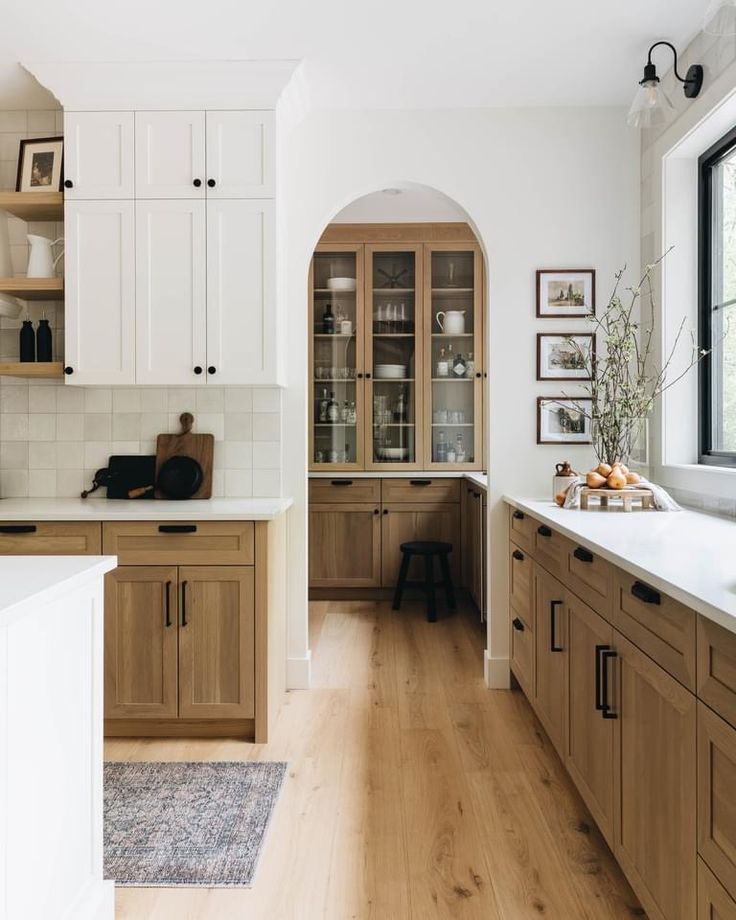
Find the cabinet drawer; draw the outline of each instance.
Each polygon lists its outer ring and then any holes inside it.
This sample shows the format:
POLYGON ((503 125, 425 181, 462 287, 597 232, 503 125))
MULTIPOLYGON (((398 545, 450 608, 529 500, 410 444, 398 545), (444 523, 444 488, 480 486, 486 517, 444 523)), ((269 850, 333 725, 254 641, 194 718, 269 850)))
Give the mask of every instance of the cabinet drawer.
POLYGON ((101 528, 98 522, 5 522, 0 525, 0 555, 92 555, 101 553, 101 528))
POLYGON ((360 503, 380 503, 381 497, 381 484, 379 479, 356 479, 337 477, 333 479, 310 479, 309 484, 309 503, 326 503, 330 504, 343 503, 353 504, 360 503))
POLYGON ((510 596, 512 605, 524 614, 525 618, 531 621, 533 578, 533 565, 531 556, 525 551, 511 542, 509 549, 509 562, 510 596))
POLYGON ((535 560, 552 574, 558 577, 562 577, 565 571, 567 554, 570 543, 565 537, 547 525, 534 520, 533 537, 533 553, 535 560))
POLYGON ((695 649, 696 615, 694 611, 621 570, 615 570, 614 587, 613 621, 616 628, 690 690, 695 691, 695 649))
POLYGON ((525 512, 512 507, 509 507, 509 529, 510 539, 520 547, 528 552, 532 552, 534 544, 534 531, 538 523, 525 512))
POLYGON ((514 674, 529 700, 533 700, 534 649, 535 645, 532 625, 533 619, 526 612, 515 610, 512 604, 511 611, 511 666, 514 674))
POLYGON ((697 692, 699 697, 734 727, 736 727, 736 635, 699 615, 697 626, 697 692))
POLYGON ((736 808, 733 803, 736 786, 736 731, 702 703, 698 701, 698 852, 713 871, 732 898, 736 898, 736 808))
POLYGON ((384 503, 420 502, 425 503, 454 503, 460 501, 460 479, 434 479, 417 477, 409 479, 383 479, 382 484, 382 499, 384 503))
POLYGON ((568 587, 591 607, 610 620, 613 594, 613 568, 610 563, 582 546, 568 542, 565 556, 564 581, 568 587))
POLYGON ((698 909, 697 920, 736 920, 736 902, 729 896, 727 892, 700 857, 698 863, 698 909))
POLYGON ((178 522, 137 522, 103 523, 103 549, 106 554, 116 554, 120 565, 242 564, 251 565, 255 562, 254 526, 252 522, 178 522))

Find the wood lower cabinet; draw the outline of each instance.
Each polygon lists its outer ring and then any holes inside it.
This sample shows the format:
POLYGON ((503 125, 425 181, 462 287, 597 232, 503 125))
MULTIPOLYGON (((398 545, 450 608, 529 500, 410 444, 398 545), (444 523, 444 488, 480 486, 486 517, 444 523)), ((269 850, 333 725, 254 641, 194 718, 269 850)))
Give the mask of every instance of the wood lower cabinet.
POLYGON ((616 763, 620 770, 620 806, 617 811, 614 851, 652 920, 690 920, 696 913, 696 698, 651 659, 620 634, 616 633, 615 642, 617 656, 615 681, 618 685, 618 708, 616 726, 616 763))
POLYGON ((715 873, 732 898, 736 899, 736 731, 703 703, 698 703, 698 850, 701 857, 715 873))
POLYGON ((703 861, 698 859, 698 905, 697 920, 736 920, 736 903, 703 861))
POLYGON ((485 525, 487 504, 485 492, 480 488, 469 487, 463 491, 461 505, 461 539, 462 581, 474 603, 484 619, 485 613, 485 576, 486 556, 485 525))
POLYGON ((179 717, 187 719, 236 719, 253 718, 255 714, 254 679, 254 568, 242 566, 192 566, 179 568, 180 602, 179 637, 179 717))
POLYGON ((176 718, 178 707, 178 643, 177 630, 178 616, 177 567, 129 566, 118 568, 105 577, 105 679, 104 704, 105 718, 152 719, 176 718))
POLYGON ((379 506, 375 504, 342 504, 315 504, 310 506, 309 517, 309 579, 311 587, 349 587, 362 588, 381 587, 381 519, 379 506))
POLYGON ((563 757, 567 713, 568 623, 565 589, 559 581, 536 565, 534 575, 535 621, 534 635, 535 643, 535 666, 534 697, 537 714, 558 751, 563 757))
MULTIPOLYGON (((427 504, 417 505, 392 504, 383 507, 381 517, 382 525, 381 556, 382 586, 394 587, 397 581, 401 559, 400 545, 405 542, 428 540, 447 542, 453 544, 453 551, 450 555, 450 565, 453 578, 457 584, 460 578, 460 514, 458 505, 450 504, 427 504)), ((409 579, 422 581, 424 577, 423 560, 415 557, 409 570, 409 579)), ((435 578, 440 579, 438 571, 435 578)))
MULTIPOLYGON (((603 652, 613 648, 613 629, 606 621, 573 595, 567 594, 569 681, 569 706, 565 761, 568 769, 590 811, 609 844, 613 846, 614 832, 614 728, 615 718, 605 718, 601 706, 603 694, 603 652)), ((606 690, 610 696, 610 682, 606 690)))

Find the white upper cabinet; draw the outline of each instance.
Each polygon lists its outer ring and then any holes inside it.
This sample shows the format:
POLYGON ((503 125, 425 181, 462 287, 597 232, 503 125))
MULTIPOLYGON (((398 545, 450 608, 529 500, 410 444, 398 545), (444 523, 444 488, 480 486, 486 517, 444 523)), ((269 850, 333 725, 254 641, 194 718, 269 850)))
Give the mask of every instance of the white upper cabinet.
POLYGON ((276 372, 276 315, 274 297, 274 226, 273 201, 241 200, 208 201, 207 206, 207 344, 208 382, 215 384, 248 384, 273 383, 276 372))
POLYGON ((206 117, 207 198, 271 198, 274 194, 274 117, 272 112, 250 111, 207 111, 206 117))
POLYGON ((205 197, 206 182, 205 131, 205 112, 135 112, 135 149, 136 197, 147 199, 175 198, 184 199, 197 199, 205 197))
POLYGON ((151 200, 136 202, 136 379, 139 384, 170 385, 204 383, 206 378, 207 345, 206 292, 206 206, 204 201, 151 200))
POLYGON ((64 153, 65 195, 68 200, 103 199, 132 199, 135 193, 134 172, 134 116, 132 112, 66 112, 64 118, 65 149, 64 153))
POLYGON ((127 385, 135 383, 135 268, 134 201, 68 201, 65 206, 66 253, 65 258, 65 358, 66 382, 73 384, 127 385))

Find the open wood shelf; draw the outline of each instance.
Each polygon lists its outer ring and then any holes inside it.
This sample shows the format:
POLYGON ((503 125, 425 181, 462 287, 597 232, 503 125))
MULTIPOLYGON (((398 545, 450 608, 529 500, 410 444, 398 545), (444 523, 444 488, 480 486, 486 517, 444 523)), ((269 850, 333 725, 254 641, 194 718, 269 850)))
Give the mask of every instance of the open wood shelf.
POLYGON ((63 364, 60 362, 7 362, 5 363, 0 363, 0 376, 6 376, 41 379, 43 378, 52 379, 63 379, 63 364))
POLYGON ((0 210, 4 210, 16 217, 26 221, 63 221, 64 217, 63 208, 63 194, 59 192, 6 192, 0 192, 0 210))
POLYGON ((64 292, 64 283, 62 277, 46 278, 32 278, 18 277, 16 278, 0 278, 0 293, 17 297, 26 300, 63 300, 64 292))

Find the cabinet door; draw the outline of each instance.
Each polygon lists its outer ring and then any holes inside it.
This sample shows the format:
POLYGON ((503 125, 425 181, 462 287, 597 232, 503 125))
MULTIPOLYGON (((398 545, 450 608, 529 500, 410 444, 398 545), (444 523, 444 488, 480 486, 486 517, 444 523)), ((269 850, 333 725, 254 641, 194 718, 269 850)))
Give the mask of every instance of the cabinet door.
POLYGON ((701 859, 698 859, 698 909, 697 920, 736 920, 736 903, 701 859))
MULTIPOLYGON (((605 718, 600 706, 601 697, 602 651, 612 649, 613 631, 609 624, 573 595, 567 594, 569 680, 567 738, 565 744, 567 768, 598 825, 609 843, 613 845, 614 791, 614 729, 615 719, 605 718)), ((612 687, 609 683, 607 691, 612 700, 612 687)))
POLYGON ((206 356, 206 229, 205 202, 183 201, 137 201, 136 207, 136 382, 140 384, 192 384, 205 382, 206 356))
POLYGON ((267 111, 210 111, 206 116, 207 198, 269 198, 274 196, 274 114, 267 111))
POLYGON ((311 504, 309 512, 309 581, 311 587, 381 587, 381 525, 378 505, 342 504, 311 504))
POLYGON ((135 240, 134 203, 130 201, 68 201, 65 205, 66 254, 65 259, 65 363, 73 371, 64 378, 67 383, 86 385, 127 385, 135 383, 135 240))
POLYGON ((126 718, 145 719, 176 718, 177 712, 177 567, 121 566, 105 577, 105 624, 104 709, 106 718, 126 718))
POLYGON ((616 764, 620 766, 620 805, 617 809, 614 853, 652 920, 690 920, 696 913, 696 698, 650 658, 616 631, 615 642, 618 655, 619 717, 616 721, 616 764))
POLYGON ((277 378, 277 325, 273 285, 274 271, 274 246, 273 203, 268 201, 226 200, 207 202, 207 357, 208 379, 217 384, 274 384, 277 378))
POLYGON ((700 701, 698 703, 698 851, 733 897, 736 898, 736 809, 733 804, 736 792, 736 731, 700 701))
MULTIPOLYGON (((451 543, 454 547, 449 559, 454 582, 459 583, 460 569, 460 522, 459 505, 443 504, 423 504, 414 506, 398 504, 383 507, 382 520, 382 586, 394 587, 397 581, 401 559, 401 543, 413 541, 441 541, 451 543)), ((414 556, 409 571, 408 579, 424 581, 424 560, 414 556)), ((435 579, 439 580, 440 575, 435 559, 435 579)))
POLYGON ((190 566, 179 568, 180 595, 179 660, 179 716, 186 719, 253 718, 255 714, 255 605, 254 566, 190 566))
POLYGON ((88 199, 132 199, 135 193, 134 174, 134 116, 132 112, 66 112, 64 116, 64 150, 65 200, 88 199))
POLYGON ((534 632, 536 645, 535 666, 535 685, 534 703, 537 714, 558 751, 563 758, 567 711, 567 671, 568 645, 567 612, 564 586, 556 579, 535 564, 534 569, 535 625, 534 632))
POLYGON ((204 198, 206 193, 205 146, 205 112, 164 112, 135 112, 135 170, 137 198, 204 198))

